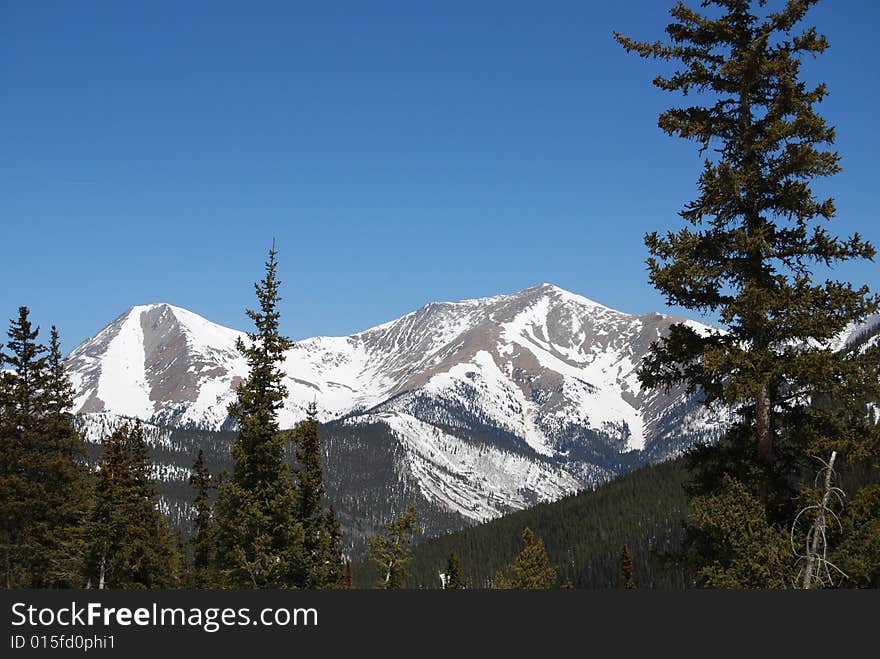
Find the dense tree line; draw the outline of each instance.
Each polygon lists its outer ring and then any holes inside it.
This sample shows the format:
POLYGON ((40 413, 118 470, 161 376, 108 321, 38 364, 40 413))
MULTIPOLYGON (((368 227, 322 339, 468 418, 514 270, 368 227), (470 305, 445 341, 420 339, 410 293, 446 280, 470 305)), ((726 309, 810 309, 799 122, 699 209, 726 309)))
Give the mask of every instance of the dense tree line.
MULTIPOLYGON (((314 404, 297 427, 282 432, 276 418, 286 396, 281 364, 293 343, 281 333, 276 252, 270 249, 264 278, 254 286, 260 308, 247 311, 256 328, 236 344, 250 371, 228 412, 234 431, 228 472, 212 475, 205 456, 223 451, 209 442, 192 457, 189 528, 177 539, 160 510, 145 430, 135 421, 105 435, 93 470, 71 413, 72 395, 54 326, 44 346, 25 306, 12 321, 0 357, 0 564, 4 587, 195 588, 346 588, 354 585, 399 588, 705 587, 746 588, 877 587, 880 583, 880 350, 874 327, 838 351, 833 339, 877 310, 880 302, 867 288, 817 276, 816 270, 852 260, 875 258, 875 248, 857 234, 841 239, 827 229, 836 212, 833 200, 816 197, 811 182, 840 171, 834 131, 816 111, 828 92, 823 83, 811 88, 801 78, 801 60, 824 53, 829 43, 815 28, 799 28, 817 0, 786 0, 773 12, 763 0, 704 0, 698 12, 681 2, 671 9, 666 42, 643 42, 615 34, 625 50, 678 66, 653 80, 661 90, 681 93, 695 104, 662 112, 658 125, 668 134, 696 142, 704 159, 696 197, 678 213, 686 228, 646 236, 650 281, 671 304, 718 318, 720 330, 701 331, 681 323, 653 345, 638 374, 643 388, 668 391, 683 385, 705 403, 733 409, 735 421, 715 443, 698 445, 676 461, 635 471, 601 487, 415 546, 423 524, 414 500, 390 520, 380 519, 360 480, 348 485, 361 500, 362 528, 382 527, 366 544, 367 562, 353 570, 343 555, 340 519, 326 504, 326 447, 314 404)), ((589 457, 625 468, 629 457, 595 439, 589 457)), ((520 440, 484 424, 485 441, 528 452, 520 440)), ((372 447, 377 469, 393 470, 394 447, 372 447)), ((423 506, 429 524, 464 520, 423 506)), ((438 408, 432 412, 451 420, 464 411, 438 408)), ((363 430, 367 444, 384 431, 374 427, 363 430)), ((404 483, 395 500, 414 499, 404 483)), ((480 430, 482 421, 477 411, 467 421, 480 430)))
MULTIPOLYGON (((409 585, 416 588, 438 588, 450 552, 460 557, 460 571, 472 588, 492 587, 498 572, 504 570, 523 548, 522 535, 526 528, 543 541, 549 562, 559 570, 556 585, 569 584, 577 588, 615 588, 620 586, 621 548, 626 543, 632 558, 635 581, 641 588, 682 588, 687 586, 686 571, 673 560, 673 555, 680 550, 683 533, 682 525, 687 515, 687 499, 682 486, 688 477, 682 459, 636 470, 592 490, 517 512, 469 529, 427 540, 414 548, 409 585)), ((366 585, 360 581, 358 568, 355 583, 366 585)))
POLYGON ((62 364, 59 335, 53 326, 48 347, 39 342, 39 329, 31 325, 28 308, 20 307, 18 318, 10 322, 7 344, 0 352, 4 369, 0 385, 0 507, 3 511, 0 535, 4 585, 9 588, 107 587, 138 588, 178 586, 180 574, 179 557, 165 519, 157 512, 144 436, 139 426, 124 425, 104 439, 96 471, 88 469, 83 437, 76 431, 70 411, 73 393, 62 364))
POLYGON ((175 588, 347 588, 351 578, 342 554, 340 526, 332 509, 325 511, 322 460, 316 407, 309 408, 306 420, 290 432, 280 432, 275 416, 285 396, 280 365, 290 342, 279 333, 278 290, 274 247, 269 254, 265 278, 255 287, 261 308, 248 312, 257 329, 237 345, 249 364, 249 379, 239 387, 229 414, 238 422, 231 474, 212 476, 205 463, 205 451, 200 449, 192 465, 193 517, 186 537, 175 538, 159 508, 144 429, 135 421, 118 426, 104 438, 93 469, 89 469, 84 441, 71 415, 72 389, 63 367, 58 334, 53 327, 48 348, 38 342, 39 329, 31 326, 28 308, 22 307, 10 327, 8 344, 0 352, 4 368, 0 382, 0 548, 4 587, 175 588), (298 468, 292 468, 284 455, 292 442, 298 468))

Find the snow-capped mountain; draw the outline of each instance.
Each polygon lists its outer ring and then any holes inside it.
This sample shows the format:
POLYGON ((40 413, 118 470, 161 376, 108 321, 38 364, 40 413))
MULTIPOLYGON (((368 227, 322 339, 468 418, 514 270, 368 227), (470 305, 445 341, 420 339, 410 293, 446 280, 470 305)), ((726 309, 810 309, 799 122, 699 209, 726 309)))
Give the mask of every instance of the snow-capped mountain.
MULTIPOLYGON (((662 314, 628 315, 546 283, 514 294, 450 303, 433 303, 398 319, 348 337, 317 337, 300 341, 287 353, 284 367, 289 395, 279 416, 283 428, 303 418, 307 404, 316 401, 323 421, 335 420, 349 428, 381 423, 404 449, 404 469, 429 501, 472 519, 485 519, 541 501, 554 499, 600 481, 638 463, 659 459, 720 431, 724 421, 679 391, 666 394, 641 390, 635 372, 651 344, 675 322, 687 322, 700 331, 711 331, 707 326, 662 314)), ((226 410, 248 369, 234 344, 244 333, 219 326, 189 311, 166 303, 132 307, 69 355, 66 363, 76 390, 76 412, 136 417, 160 426, 217 430, 229 427, 226 410)))

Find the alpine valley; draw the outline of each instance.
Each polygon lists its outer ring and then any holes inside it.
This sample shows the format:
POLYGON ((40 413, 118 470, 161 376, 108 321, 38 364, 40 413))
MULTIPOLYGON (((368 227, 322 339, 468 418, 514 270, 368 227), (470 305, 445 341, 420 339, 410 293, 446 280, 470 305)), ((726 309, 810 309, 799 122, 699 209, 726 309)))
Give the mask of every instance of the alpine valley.
MULTIPOLYGON (((724 410, 710 410, 683 390, 641 391, 636 374, 641 358, 672 323, 685 322, 703 333, 711 328, 689 320, 656 313, 638 316, 623 313, 546 283, 511 295, 447 303, 432 303, 398 319, 347 337, 316 337, 300 341, 285 355, 287 398, 278 416, 282 428, 292 428, 313 401, 319 406, 328 498, 337 510, 349 547, 356 552, 380 523, 415 499, 425 534, 432 535, 490 519, 592 487, 641 465, 662 461, 698 441, 712 441, 725 427, 728 417, 724 410)), ((189 517, 189 468, 200 447, 214 472, 231 467, 229 448, 235 435, 226 414, 237 384, 247 376, 247 364, 234 345, 245 333, 216 325, 190 311, 164 303, 132 307, 70 353, 65 362, 75 389, 78 422, 93 452, 110 429, 130 418, 141 419, 148 433, 163 509, 177 524, 189 517)))

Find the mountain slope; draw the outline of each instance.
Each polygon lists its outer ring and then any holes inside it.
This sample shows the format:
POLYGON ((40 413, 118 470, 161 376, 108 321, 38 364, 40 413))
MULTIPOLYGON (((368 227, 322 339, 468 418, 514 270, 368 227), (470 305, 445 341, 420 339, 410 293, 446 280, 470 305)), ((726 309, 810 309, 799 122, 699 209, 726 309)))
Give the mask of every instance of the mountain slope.
MULTIPOLYGON (((316 400, 323 422, 338 420, 354 432, 360 427, 382 425, 403 451, 406 473, 431 503, 478 522, 542 501, 549 501, 602 481, 638 465, 672 456, 695 441, 713 438, 724 425, 725 415, 711 412, 679 390, 666 393, 641 391, 635 371, 651 344, 675 322, 688 322, 699 331, 711 331, 708 327, 662 314, 632 316, 547 284, 512 294, 458 302, 432 303, 398 319, 348 337, 317 337, 299 341, 286 355, 284 367, 289 395, 278 417, 283 428, 303 418, 306 405, 316 400)), ((243 333, 214 324, 186 310, 165 303, 133 307, 71 353, 66 363, 76 390, 76 411, 137 417, 155 425, 200 430, 229 430, 226 409, 248 368, 234 346, 243 333)))
MULTIPOLYGON (((570 582, 576 588, 621 588, 620 569, 621 548, 625 543, 633 562, 636 582, 639 588, 681 589, 687 586, 687 575, 680 565, 664 562, 664 557, 680 548, 688 505, 682 484, 688 479, 682 460, 678 459, 638 469, 593 490, 508 515, 485 524, 425 541, 415 547, 408 588, 439 588, 439 573, 444 569, 450 550, 459 554, 464 575, 472 588, 488 588, 497 571, 505 568, 521 549, 521 533, 526 526, 545 542, 550 561, 559 568, 559 584, 570 582)), ((358 565, 355 570, 355 582, 362 587, 370 587, 376 578, 369 565, 358 565)))

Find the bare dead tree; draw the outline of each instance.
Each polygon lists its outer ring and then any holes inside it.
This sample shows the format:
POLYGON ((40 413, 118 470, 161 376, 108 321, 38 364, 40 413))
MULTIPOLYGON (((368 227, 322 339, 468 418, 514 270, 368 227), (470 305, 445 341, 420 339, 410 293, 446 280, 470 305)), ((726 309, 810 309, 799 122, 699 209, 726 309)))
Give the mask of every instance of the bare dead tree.
POLYGON ((815 486, 818 490, 822 481, 822 497, 818 504, 807 506, 800 510, 793 523, 790 535, 792 550, 799 562, 805 563, 802 572, 802 588, 806 589, 834 586, 837 579, 844 579, 849 577, 828 559, 828 547, 827 532, 829 519, 843 530, 837 511, 843 508, 845 495, 844 490, 833 485, 836 474, 834 466, 837 455, 837 451, 832 451, 829 462, 816 458, 823 466, 818 472, 815 481, 815 486), (813 519, 803 536, 804 547, 802 554, 797 539, 801 534, 801 525, 809 518, 813 519))

